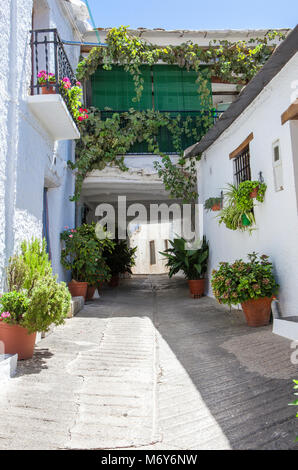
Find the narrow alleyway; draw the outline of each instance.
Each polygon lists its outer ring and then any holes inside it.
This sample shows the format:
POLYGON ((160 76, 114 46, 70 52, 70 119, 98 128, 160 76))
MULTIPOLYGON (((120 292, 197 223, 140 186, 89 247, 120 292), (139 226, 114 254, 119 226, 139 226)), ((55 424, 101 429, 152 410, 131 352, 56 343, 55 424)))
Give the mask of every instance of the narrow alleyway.
POLYGON ((101 449, 105 448, 178 449, 283 449, 296 448, 294 441, 298 433, 294 407, 287 406, 292 399, 292 379, 298 376, 297 366, 290 363, 290 341, 272 334, 272 326, 256 329, 247 328, 241 313, 221 307, 211 298, 194 300, 189 297, 186 282, 180 279, 169 280, 162 276, 141 277, 123 281, 120 288, 105 290, 101 299, 89 302, 78 316, 72 318, 39 343, 33 360, 19 363, 17 376, 0 388, 0 449, 101 449))

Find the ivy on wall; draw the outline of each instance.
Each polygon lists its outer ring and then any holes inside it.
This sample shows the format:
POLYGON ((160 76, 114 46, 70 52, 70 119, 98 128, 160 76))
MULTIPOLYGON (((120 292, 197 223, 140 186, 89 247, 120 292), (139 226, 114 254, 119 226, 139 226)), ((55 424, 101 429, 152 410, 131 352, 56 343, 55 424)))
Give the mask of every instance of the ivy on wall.
POLYGON ((96 70, 101 63, 108 71, 115 65, 123 65, 126 72, 131 74, 134 84, 136 94, 133 100, 140 101, 143 89, 143 81, 140 66, 144 64, 152 65, 161 62, 168 64, 176 64, 187 69, 196 71, 198 75, 197 82, 203 108, 207 111, 202 117, 203 134, 192 129, 187 120, 181 126, 180 115, 173 119, 167 114, 152 110, 138 111, 132 109, 125 113, 114 113, 111 118, 102 121, 99 109, 90 109, 88 120, 80 124, 81 139, 76 147, 76 163, 69 162, 70 167, 77 170, 76 187, 73 201, 79 198, 83 181, 88 172, 95 168, 102 169, 107 165, 115 165, 125 172, 124 156, 135 142, 147 142, 149 152, 160 156, 161 160, 155 162, 155 167, 165 186, 171 196, 189 202, 196 198, 196 172, 194 159, 186 163, 182 156, 182 137, 192 135, 194 142, 200 139, 213 123, 212 112, 210 108, 210 92, 208 88, 208 81, 212 75, 224 81, 245 85, 260 69, 272 53, 277 42, 285 37, 280 32, 270 31, 262 38, 255 38, 248 41, 229 42, 225 40, 211 42, 208 47, 201 47, 189 41, 181 45, 160 47, 146 42, 128 32, 127 27, 122 26, 110 30, 106 38, 107 47, 94 47, 87 57, 80 62, 77 69, 77 80, 87 80, 96 70), (156 137, 161 127, 166 127, 171 134, 175 148, 180 157, 178 164, 174 165, 169 157, 160 151, 156 137), (202 65, 209 66, 209 79, 199 71, 202 65))

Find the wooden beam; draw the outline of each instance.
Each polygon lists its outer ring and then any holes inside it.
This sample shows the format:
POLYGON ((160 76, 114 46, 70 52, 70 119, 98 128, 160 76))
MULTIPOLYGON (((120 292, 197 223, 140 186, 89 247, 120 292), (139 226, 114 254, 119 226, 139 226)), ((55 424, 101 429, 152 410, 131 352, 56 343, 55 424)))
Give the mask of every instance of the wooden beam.
POLYGON ((254 138, 253 133, 252 131, 247 138, 233 151, 229 154, 229 158, 231 159, 236 157, 237 156, 244 150, 253 139, 254 138))
POLYGON ((298 99, 296 99, 281 116, 281 121, 282 125, 286 123, 289 120, 298 120, 298 99))

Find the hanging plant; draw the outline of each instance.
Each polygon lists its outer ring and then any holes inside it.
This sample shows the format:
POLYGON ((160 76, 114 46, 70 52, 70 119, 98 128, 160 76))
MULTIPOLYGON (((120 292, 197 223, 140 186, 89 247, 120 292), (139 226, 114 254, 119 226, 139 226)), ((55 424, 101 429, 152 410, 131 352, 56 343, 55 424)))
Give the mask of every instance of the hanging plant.
POLYGON ((256 198, 259 202, 263 202, 265 193, 267 187, 265 183, 261 183, 258 181, 246 181, 241 183, 240 183, 238 189, 235 185, 229 184, 227 189, 224 194, 226 201, 226 203, 219 215, 219 224, 224 223, 228 229, 245 231, 246 230, 252 231, 252 227, 255 223, 255 219, 253 210, 254 208, 254 200, 249 196, 254 188, 258 188, 258 193, 256 198))
POLYGON ((222 198, 220 197, 211 197, 207 199, 204 204, 204 209, 208 211, 219 211, 221 208, 222 202, 222 198))

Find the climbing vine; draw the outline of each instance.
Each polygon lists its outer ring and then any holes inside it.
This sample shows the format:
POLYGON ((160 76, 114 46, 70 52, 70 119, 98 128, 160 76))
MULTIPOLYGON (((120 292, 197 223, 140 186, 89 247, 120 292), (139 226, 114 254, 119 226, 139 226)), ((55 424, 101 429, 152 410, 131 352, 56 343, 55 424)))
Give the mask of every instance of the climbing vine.
POLYGON ((113 165, 124 171, 128 171, 123 158, 134 144, 144 142, 148 145, 148 152, 159 156, 160 160, 153 163, 171 197, 179 198, 186 202, 190 202, 194 200, 197 194, 195 190, 196 182, 196 171, 195 164, 196 158, 187 161, 182 157, 183 151, 182 139, 191 137, 195 141, 200 139, 210 125, 212 119, 212 113, 203 116, 189 117, 182 119, 180 115, 173 118, 170 114, 152 110, 138 111, 132 108, 124 113, 110 112, 110 117, 104 119, 101 111, 93 107, 89 111, 89 118, 80 125, 81 138, 76 147, 76 159, 74 163, 69 161, 69 166, 76 171, 76 186, 73 200, 79 199, 83 181, 88 172, 94 169, 102 170, 108 165, 113 165), (175 165, 169 156, 164 154, 160 149, 158 142, 158 136, 161 129, 166 129, 171 136, 171 140, 176 154, 181 155, 175 165))
POLYGON ((69 162, 70 167, 77 170, 76 187, 74 201, 79 198, 83 180, 91 169, 103 169, 107 165, 115 165, 125 172, 124 156, 136 142, 147 142, 149 152, 161 156, 160 160, 155 162, 156 169, 170 195, 188 202, 194 200, 197 195, 195 189, 196 181, 195 158, 187 162, 183 159, 182 138, 192 136, 194 142, 200 139, 214 122, 209 85, 210 77, 215 76, 224 81, 244 85, 257 73, 272 53, 277 41, 285 38, 280 32, 270 31, 262 38, 256 38, 245 41, 232 42, 213 40, 206 49, 189 41, 180 45, 162 47, 148 43, 130 33, 125 26, 110 29, 107 36, 106 47, 95 47, 79 64, 77 70, 77 79, 82 81, 89 78, 101 64, 108 71, 115 65, 121 65, 132 77, 135 88, 135 96, 132 101, 139 101, 143 91, 143 80, 141 70, 143 64, 152 65, 157 63, 176 64, 188 70, 195 70, 198 75, 197 82, 201 100, 202 113, 196 130, 191 124, 192 117, 182 121, 180 116, 173 118, 167 114, 152 110, 142 111, 130 110, 125 113, 113 113, 108 119, 102 119, 100 111, 93 108, 88 111, 89 119, 80 124, 81 139, 77 145, 75 163, 69 162), (158 131, 165 126, 171 134, 173 144, 180 157, 177 164, 173 163, 169 156, 160 151, 157 141, 158 131))

